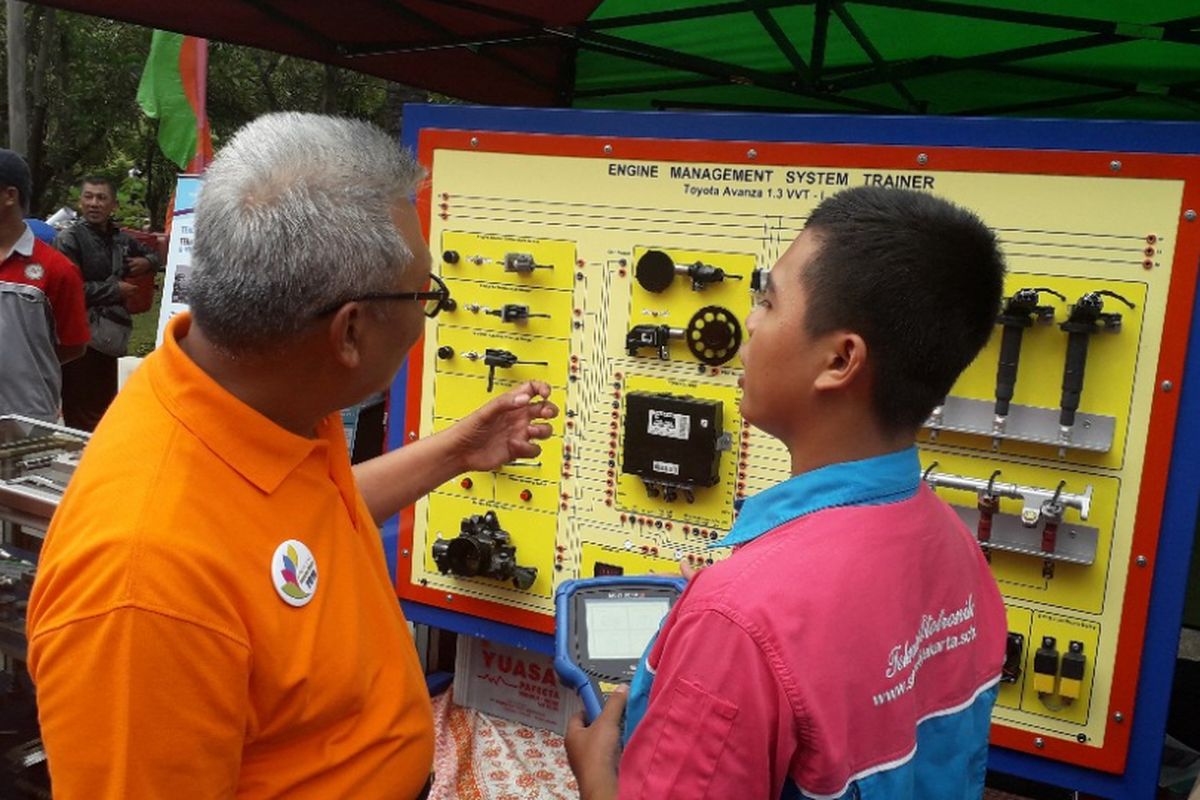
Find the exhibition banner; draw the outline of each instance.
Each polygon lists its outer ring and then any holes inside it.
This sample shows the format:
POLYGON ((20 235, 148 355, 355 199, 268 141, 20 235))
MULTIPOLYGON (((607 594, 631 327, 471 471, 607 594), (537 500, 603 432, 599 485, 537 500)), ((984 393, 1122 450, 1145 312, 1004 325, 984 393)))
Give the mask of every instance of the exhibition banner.
POLYGON ((198 175, 179 175, 171 218, 171 227, 167 261, 156 341, 156 346, 161 344, 167 322, 175 313, 188 309, 187 287, 191 269, 191 256, 194 234, 194 211, 202 180, 198 175))

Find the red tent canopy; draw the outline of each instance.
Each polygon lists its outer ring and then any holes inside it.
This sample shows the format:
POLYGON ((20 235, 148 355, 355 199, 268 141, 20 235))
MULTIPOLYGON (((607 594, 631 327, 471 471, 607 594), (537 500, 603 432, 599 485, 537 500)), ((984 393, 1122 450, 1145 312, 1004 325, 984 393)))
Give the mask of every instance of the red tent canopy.
POLYGON ((37 0, 42 4, 192 35, 256 47, 333 64, 476 102, 538 106, 569 105, 574 81, 573 70, 562 68, 575 59, 570 29, 586 20, 601 0, 524 0, 519 12, 509 11, 515 4, 501 0, 269 0, 104 0, 37 0))

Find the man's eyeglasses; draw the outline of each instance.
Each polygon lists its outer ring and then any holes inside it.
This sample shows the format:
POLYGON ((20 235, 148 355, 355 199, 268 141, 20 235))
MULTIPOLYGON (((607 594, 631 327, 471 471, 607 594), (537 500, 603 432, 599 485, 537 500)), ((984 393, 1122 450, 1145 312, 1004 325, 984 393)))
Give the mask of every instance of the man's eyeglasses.
POLYGON ((347 303, 352 302, 391 300, 400 300, 419 301, 423 303, 422 312, 429 318, 436 317, 442 310, 450 310, 455 306, 450 297, 450 293, 444 282, 436 275, 431 275, 431 288, 425 291, 417 292, 389 293, 370 293, 343 300, 322 309, 315 316, 319 317, 333 313, 347 303))

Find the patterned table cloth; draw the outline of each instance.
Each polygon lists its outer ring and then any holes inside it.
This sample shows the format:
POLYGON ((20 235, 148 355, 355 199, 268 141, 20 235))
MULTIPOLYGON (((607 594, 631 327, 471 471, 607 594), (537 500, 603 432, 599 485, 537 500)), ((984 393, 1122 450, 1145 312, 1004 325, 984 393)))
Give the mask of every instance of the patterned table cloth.
POLYGON ((569 768, 561 736, 550 731, 534 728, 455 705, 451 689, 433 699, 436 738, 434 766, 435 778, 429 800, 577 800, 579 796, 576 782, 569 768))

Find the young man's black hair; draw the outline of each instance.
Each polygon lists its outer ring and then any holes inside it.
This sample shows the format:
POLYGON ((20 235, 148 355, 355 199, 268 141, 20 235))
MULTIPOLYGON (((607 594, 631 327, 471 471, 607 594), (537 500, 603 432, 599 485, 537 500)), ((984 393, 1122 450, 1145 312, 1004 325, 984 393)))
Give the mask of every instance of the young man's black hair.
POLYGON ((80 187, 86 184, 95 185, 105 185, 114 199, 116 198, 118 189, 114 179, 105 175, 87 175, 80 180, 80 187))
POLYGON ((994 234, 975 214, 938 197, 917 191, 877 187, 859 187, 840 192, 823 201, 810 215, 805 229, 817 235, 821 247, 802 275, 807 301, 805 324, 811 336, 845 328, 861 335, 869 348, 875 412, 884 428, 895 432, 918 428, 989 339, 1002 298, 1005 265, 994 234))

